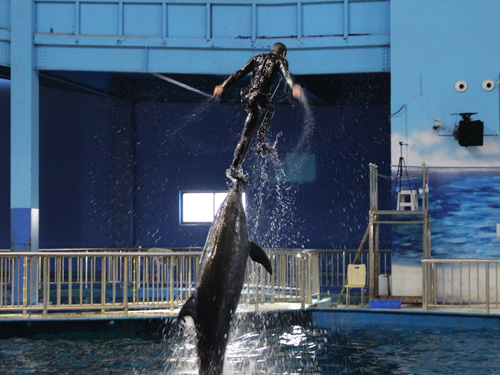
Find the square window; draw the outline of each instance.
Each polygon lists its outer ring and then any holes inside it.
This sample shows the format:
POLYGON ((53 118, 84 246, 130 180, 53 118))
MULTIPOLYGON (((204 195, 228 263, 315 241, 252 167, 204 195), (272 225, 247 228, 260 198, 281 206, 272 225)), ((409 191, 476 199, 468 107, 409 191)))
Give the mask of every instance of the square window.
MULTIPOLYGON (((221 204, 222 204, 228 193, 226 192, 181 192, 181 224, 208 224, 212 223, 215 216, 221 204)), ((243 192, 242 199, 243 207, 246 208, 246 196, 243 192)))
POLYGON ((214 205, 212 193, 183 193, 182 196, 182 223, 195 223, 212 222, 213 218, 213 205, 214 205))

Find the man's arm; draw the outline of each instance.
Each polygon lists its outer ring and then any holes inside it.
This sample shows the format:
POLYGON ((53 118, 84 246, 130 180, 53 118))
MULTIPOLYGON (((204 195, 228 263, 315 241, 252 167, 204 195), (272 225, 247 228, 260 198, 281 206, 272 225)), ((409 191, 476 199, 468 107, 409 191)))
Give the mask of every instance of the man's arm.
POLYGON ((281 75, 282 75, 286 83, 292 90, 292 94, 294 98, 299 99, 303 96, 303 90, 301 86, 299 84, 295 83, 290 73, 288 68, 288 64, 286 59, 283 59, 279 65, 281 75))
POLYGON ((221 96, 225 88, 232 85, 238 81, 246 75, 253 70, 254 62, 254 58, 251 58, 243 68, 237 71, 227 78, 223 83, 219 85, 214 88, 213 96, 217 98, 221 96))

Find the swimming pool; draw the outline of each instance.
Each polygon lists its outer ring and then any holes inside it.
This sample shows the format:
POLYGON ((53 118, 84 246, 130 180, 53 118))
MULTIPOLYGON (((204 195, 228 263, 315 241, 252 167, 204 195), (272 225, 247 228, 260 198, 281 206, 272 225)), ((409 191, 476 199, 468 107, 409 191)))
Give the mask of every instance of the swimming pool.
MULTIPOLYGON (((392 325, 355 323, 351 320, 324 328, 302 315, 240 315, 235 322, 230 343, 227 350, 225 374, 448 374, 452 373, 469 374, 489 374, 500 373, 498 329, 484 328, 477 329, 423 326, 415 327, 397 322, 392 325)), ((197 374, 196 354, 193 340, 176 335, 170 326, 166 326, 166 336, 159 332, 157 339, 147 335, 121 335, 117 333, 100 337, 95 334, 40 335, 30 338, 15 338, 0 340, 0 373, 5 374, 134 374, 148 375, 159 374, 197 374)))

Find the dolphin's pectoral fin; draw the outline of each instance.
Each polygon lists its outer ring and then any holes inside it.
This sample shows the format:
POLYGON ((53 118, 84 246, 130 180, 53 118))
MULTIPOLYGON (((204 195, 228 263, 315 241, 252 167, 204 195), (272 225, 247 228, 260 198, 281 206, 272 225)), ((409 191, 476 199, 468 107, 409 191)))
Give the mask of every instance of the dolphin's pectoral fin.
POLYGON ((185 321, 185 317, 187 316, 191 316, 195 323, 197 322, 197 300, 196 291, 186 302, 182 308, 178 316, 177 320, 178 322, 185 321))
POLYGON ((254 242, 250 241, 250 246, 249 255, 253 261, 257 262, 264 266, 265 269, 272 275, 273 272, 272 269, 271 263, 268 257, 262 248, 254 242))

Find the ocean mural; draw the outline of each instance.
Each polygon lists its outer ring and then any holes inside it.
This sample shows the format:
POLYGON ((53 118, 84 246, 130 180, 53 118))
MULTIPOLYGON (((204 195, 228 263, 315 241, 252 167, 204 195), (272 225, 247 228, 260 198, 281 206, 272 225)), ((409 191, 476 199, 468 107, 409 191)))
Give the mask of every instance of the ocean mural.
MULTIPOLYGON (((500 168, 430 168, 429 173, 429 208, 431 219, 431 256, 442 259, 500 259, 500 235, 497 231, 497 224, 500 224, 500 168)), ((410 265, 419 265, 423 256, 422 225, 392 225, 392 236, 393 262, 397 264, 410 265)), ((412 177, 409 180, 413 189, 421 187, 421 180, 415 178, 418 174, 413 167, 408 174, 412 177)), ((403 179, 403 185, 408 182, 403 179)), ((400 220, 406 219, 401 215, 400 220)))

